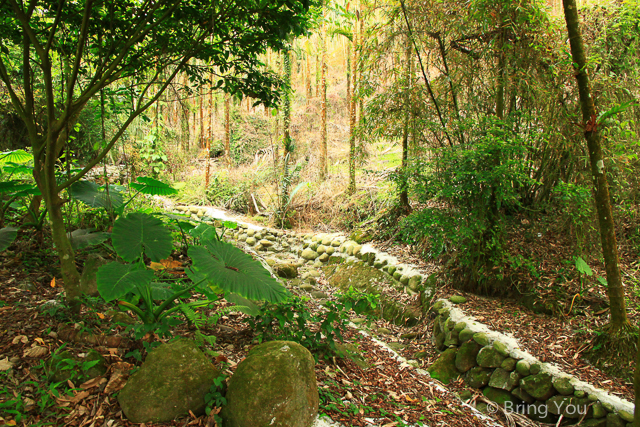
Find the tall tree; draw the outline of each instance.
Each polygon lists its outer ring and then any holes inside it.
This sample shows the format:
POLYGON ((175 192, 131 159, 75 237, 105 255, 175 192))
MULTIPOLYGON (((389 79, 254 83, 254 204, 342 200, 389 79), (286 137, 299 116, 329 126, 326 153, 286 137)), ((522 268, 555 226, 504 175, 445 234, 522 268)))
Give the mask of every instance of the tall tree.
POLYGON ((190 64, 191 59, 200 59, 211 71, 222 70, 217 85, 229 92, 242 91, 272 104, 277 81, 272 75, 262 72, 258 58, 269 47, 278 50, 284 48, 284 35, 303 33, 308 26, 308 1, 277 0, 266 2, 255 0, 224 0, 204 3, 196 0, 176 0, 164 2, 81 0, 70 2, 54 0, 6 0, 0 3, 0 78, 7 88, 13 107, 27 128, 34 158, 34 177, 48 209, 53 239, 59 256, 66 296, 75 312, 80 309, 80 275, 75 263, 75 255, 65 228, 63 209, 66 199, 61 193, 79 180, 105 157, 133 121, 155 103, 179 73, 186 72, 201 81, 201 67, 190 64), (108 88, 109 93, 129 93, 131 101, 129 112, 98 154, 79 171, 61 179, 56 176, 56 160, 66 147, 69 129, 73 129, 83 108, 103 90, 108 88), (68 64, 68 72, 64 73, 64 95, 56 91, 59 63, 68 64), (21 51, 19 60, 12 54, 21 51))
POLYGON ((327 60, 326 21, 325 23, 326 8, 323 1, 321 5, 322 9, 321 35, 320 39, 321 59, 321 133, 320 176, 320 180, 324 180, 327 176, 328 172, 327 151, 327 68, 327 60))
POLYGON ((598 128, 597 116, 589 79, 586 56, 580 28, 578 12, 575 0, 563 0, 563 5, 578 89, 580 105, 582 111, 584 135, 587 145, 593 179, 593 191, 596 204, 600 231, 601 243, 607 279, 607 294, 609 299, 611 316, 608 330, 611 335, 615 335, 625 330, 630 326, 627 315, 623 285, 619 265, 619 261, 614 219, 611 206, 608 182, 600 132, 598 128))
POLYGON ((349 194, 355 193, 356 189, 356 113, 357 103, 356 90, 357 60, 358 20, 358 10, 357 1, 355 2, 356 18, 353 25, 354 29, 352 39, 351 66, 351 83, 350 85, 352 89, 350 100, 349 121, 350 125, 349 130, 349 182, 347 192, 349 194))

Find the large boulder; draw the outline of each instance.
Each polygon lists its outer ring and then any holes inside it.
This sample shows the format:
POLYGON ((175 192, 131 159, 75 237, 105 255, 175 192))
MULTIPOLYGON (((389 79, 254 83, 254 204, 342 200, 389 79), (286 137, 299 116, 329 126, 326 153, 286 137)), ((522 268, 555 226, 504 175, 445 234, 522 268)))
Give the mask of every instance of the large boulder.
POLYGON ((227 403, 222 412, 225 427, 310 427, 317 416, 319 398, 315 374, 315 361, 310 352, 298 343, 287 341, 271 341, 253 348, 245 360, 240 363, 230 380, 226 397, 227 403))
POLYGON ((117 397, 124 414, 133 423, 168 422, 181 415, 186 415, 190 411, 197 415, 204 413, 205 405, 205 396, 219 373, 207 358, 197 347, 193 341, 183 339, 161 345, 148 354, 147 358, 136 373, 132 375, 117 397))

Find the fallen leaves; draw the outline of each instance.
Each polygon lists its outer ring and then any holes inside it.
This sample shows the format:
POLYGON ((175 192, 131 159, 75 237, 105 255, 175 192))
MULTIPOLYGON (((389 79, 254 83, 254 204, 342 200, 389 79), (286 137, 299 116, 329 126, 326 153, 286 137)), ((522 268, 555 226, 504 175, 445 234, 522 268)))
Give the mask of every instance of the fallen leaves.
POLYGON ((40 358, 42 358, 48 354, 49 352, 48 348, 43 346, 38 345, 34 345, 23 352, 23 357, 40 358))
POLYGON ((12 368, 13 366, 13 364, 9 361, 8 357, 3 358, 5 359, 0 359, 0 371, 6 371, 12 368))

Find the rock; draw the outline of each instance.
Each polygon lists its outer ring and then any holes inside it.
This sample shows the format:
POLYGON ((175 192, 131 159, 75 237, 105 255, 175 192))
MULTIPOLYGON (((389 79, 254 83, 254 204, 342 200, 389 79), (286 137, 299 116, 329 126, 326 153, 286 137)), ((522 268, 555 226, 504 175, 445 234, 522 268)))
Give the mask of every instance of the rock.
POLYGON ((97 288, 96 275, 99 268, 108 263, 104 258, 97 254, 90 254, 85 262, 80 282, 80 289, 82 293, 92 297, 98 297, 99 293, 97 288))
POLYGON ((606 418, 601 418, 599 419, 587 419, 582 422, 581 426, 584 427, 607 427, 606 418))
POLYGON ((501 355, 505 357, 509 357, 509 350, 505 343, 499 341, 495 341, 493 344, 494 349, 501 355))
POLYGON ((315 289, 314 288, 311 284, 302 284, 299 288, 307 292, 311 292, 315 289))
POLYGON ((390 335, 393 333, 387 328, 381 327, 377 329, 377 333, 380 335, 390 335))
POLYGON ((389 342, 391 343, 387 343, 387 346, 396 352, 401 350, 405 348, 406 346, 407 345, 397 342, 389 342))
POLYGON ((262 245, 263 248, 268 248, 273 246, 273 242, 267 239, 263 239, 262 241, 261 239, 259 243, 262 245))
POLYGON ((307 248, 302 251, 301 257, 306 260, 315 260, 319 255, 317 252, 310 248, 307 248))
POLYGON ((331 243, 331 239, 330 237, 326 237, 322 239, 321 243, 325 246, 329 246, 331 243))
POLYGON ((327 246, 325 253, 330 256, 330 255, 334 254, 335 250, 335 248, 331 246, 329 246, 328 248, 327 246))
POLYGON ((466 372, 477 365, 476 359, 481 346, 474 341, 467 341, 460 346, 456 356, 455 365, 458 370, 462 373, 466 372))
POLYGON ((547 404, 544 402, 535 402, 535 403, 528 405, 525 410, 524 413, 530 418, 541 423, 550 424, 555 424, 558 419, 558 417, 548 411, 547 404))
POLYGON ((517 362, 516 367, 516 372, 517 372, 524 377, 529 376, 530 374, 530 363, 524 360, 521 360, 517 362))
POLYGON ((602 405, 607 412, 614 412, 614 406, 609 402, 601 402, 602 405))
POLYGON ((323 263, 327 262, 330 256, 326 253, 322 253, 318 258, 318 262, 319 260, 322 264, 323 263))
POLYGON ((492 401, 496 403, 501 406, 510 405, 506 402, 510 402, 511 405, 515 405, 519 403, 519 400, 510 393, 504 390, 491 387, 486 387, 483 391, 483 395, 492 401))
POLYGON ((410 277, 404 274, 400 277, 399 282, 403 285, 408 285, 410 277))
POLYGON ((426 351, 417 351, 413 356, 414 359, 421 359, 425 358, 429 356, 429 353, 426 351))
POLYGON ((629 423, 633 423, 634 421, 634 414, 625 410, 619 410, 618 413, 619 417, 623 420, 629 423))
POLYGON ((273 268, 274 272, 280 277, 290 279, 296 278, 298 275, 298 270, 295 264, 284 263, 274 264, 273 268))
POLYGON ((564 396, 573 395, 574 391, 574 387, 571 383, 571 379, 568 377, 559 377, 553 379, 552 383, 554 387, 559 394, 564 396))
POLYGON ((456 295, 449 297, 449 299, 452 303, 457 304, 462 304, 466 302, 466 298, 462 296, 456 295))
POLYGON ((321 275, 320 271, 314 269, 310 269, 308 272, 309 277, 314 278, 319 278, 321 275))
POLYGON ((325 253, 327 248, 323 245, 319 245, 316 250, 316 252, 320 255, 321 255, 325 253))
POLYGON ((365 318, 355 318, 351 319, 351 322, 357 325, 363 324, 366 323, 367 319, 365 318))
POLYGON ((421 290, 421 286, 422 276, 418 275, 413 275, 415 276, 410 277, 407 285, 412 291, 417 292, 421 290))
POLYGON ((436 379, 445 384, 447 384, 461 375, 456 368, 455 363, 456 354, 458 349, 454 348, 450 348, 443 352, 440 356, 427 370, 432 378, 436 379))
POLYGON ((459 398, 463 401, 467 401, 473 397, 473 393, 469 390, 464 390, 459 393, 459 398))
POLYGON ((514 371, 516 364, 517 363, 515 359, 509 357, 503 361, 500 367, 501 368, 505 370, 510 372, 514 371))
POLYGON ((476 342, 483 347, 489 345, 489 340, 488 336, 484 333, 480 332, 481 333, 475 333, 473 336, 474 341, 476 342))
POLYGON ((612 413, 608 413, 606 419, 606 427, 626 427, 626 422, 622 420, 622 419, 618 414, 612 413))
POLYGON ((311 427, 317 415, 319 399, 314 367, 315 363, 312 354, 298 343, 286 341, 270 341, 253 348, 247 357, 238 365, 234 374, 230 379, 226 396, 227 403, 222 412, 225 427, 256 427, 260 426, 287 427, 311 427))
POLYGON ((522 389, 538 400, 545 401, 556 393, 552 383, 552 377, 547 373, 539 373, 541 374, 531 375, 522 379, 520 383, 522 389))
POLYGON ((335 248, 335 247, 339 247, 341 244, 339 240, 335 240, 331 241, 330 245, 335 248))
POLYGON ((579 418, 586 414, 588 405, 586 402, 580 402, 580 399, 573 396, 556 395, 547 400, 547 407, 549 412, 556 415, 562 415, 566 418, 578 419, 579 418))
POLYGON ((488 385, 491 387, 504 390, 509 391, 513 390, 518 384, 520 378, 519 374, 514 372, 510 372, 500 368, 497 368, 492 374, 488 385))
POLYGON ((468 341, 473 338, 474 333, 471 329, 465 328, 459 334, 458 338, 461 343, 468 341))
POLYGON ((479 366, 486 368, 496 368, 500 366, 503 361, 504 361, 505 357, 498 353, 494 347, 490 346, 484 346, 479 352, 477 358, 477 362, 479 366))
POLYGON ((359 229, 361 230, 354 230, 349 237, 349 239, 354 241, 358 243, 359 244, 365 243, 370 241, 374 238, 369 230, 363 230, 359 229))
POLYGON ((329 297, 326 293, 319 291, 313 291, 312 290, 311 295, 314 299, 328 299, 329 297))
POLYGON ((530 366, 530 374, 532 375, 536 375, 541 372, 542 367, 540 364, 536 363, 530 366))
POLYGON ((254 246, 256 243, 256 239, 253 237, 249 237, 246 239, 246 243, 250 246, 254 246))
POLYGON ((181 415, 186 415, 190 411, 197 415, 203 414, 205 407, 205 396, 219 373, 193 341, 181 339, 166 344, 162 344, 150 352, 138 371, 131 376, 125 386, 118 395, 118 401, 125 415, 132 423, 167 422, 181 415))
POLYGON ((415 339, 418 335, 418 333, 414 332, 407 332, 409 333, 404 333, 400 335, 400 338, 405 339, 415 339))
POLYGON ((511 391, 511 392, 514 396, 527 403, 531 404, 535 402, 537 400, 530 395, 520 387, 516 387, 516 388, 511 391))
POLYGON ((479 389, 485 387, 489 382, 490 378, 492 374, 492 371, 479 367, 474 367, 467 372, 464 378, 466 383, 470 387, 479 389))
POLYGON ((583 390, 575 390, 574 392, 574 396, 579 397, 577 398, 582 398, 587 397, 586 394, 587 393, 583 390))

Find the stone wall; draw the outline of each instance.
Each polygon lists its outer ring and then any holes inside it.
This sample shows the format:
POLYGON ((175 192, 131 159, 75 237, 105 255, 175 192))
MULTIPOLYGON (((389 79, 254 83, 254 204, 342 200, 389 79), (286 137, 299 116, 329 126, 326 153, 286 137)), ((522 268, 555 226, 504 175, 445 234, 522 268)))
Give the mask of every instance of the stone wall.
MULTIPOLYGON (((410 325, 419 315, 408 310, 407 297, 411 297, 422 305, 421 312, 430 310, 436 317, 432 325, 434 342, 442 354, 428 370, 431 376, 446 383, 461 376, 470 387, 482 390, 484 396, 507 409, 511 408, 541 422, 556 423, 560 417, 578 422, 585 415, 581 426, 600 427, 632 427, 634 407, 631 403, 620 399, 564 373, 553 365, 540 362, 532 356, 520 350, 517 342, 514 338, 491 330, 486 326, 467 316, 449 301, 441 300, 432 306, 428 305, 435 288, 435 276, 428 276, 414 266, 400 263, 397 258, 379 251, 370 245, 362 245, 339 234, 304 234, 265 228, 245 223, 235 218, 226 217, 224 212, 208 207, 175 207, 176 212, 190 215, 191 219, 215 224, 217 219, 236 221, 239 225, 239 229, 226 231, 225 239, 251 253, 261 255, 271 267, 280 262, 288 262, 307 271, 301 275, 300 287, 313 294, 313 286, 303 280, 314 280, 322 269, 333 286, 340 285, 330 280, 340 275, 357 276, 368 269, 376 269, 383 274, 370 274, 361 280, 377 286, 382 292, 387 285, 397 297, 395 302, 389 300, 387 314, 393 313, 391 320, 410 325)), ((372 287, 363 287, 372 292, 372 287)))

